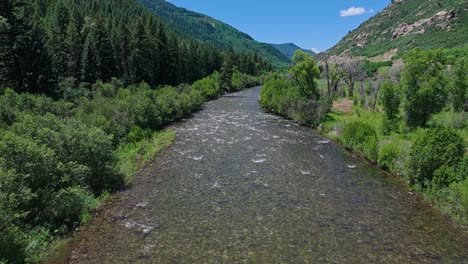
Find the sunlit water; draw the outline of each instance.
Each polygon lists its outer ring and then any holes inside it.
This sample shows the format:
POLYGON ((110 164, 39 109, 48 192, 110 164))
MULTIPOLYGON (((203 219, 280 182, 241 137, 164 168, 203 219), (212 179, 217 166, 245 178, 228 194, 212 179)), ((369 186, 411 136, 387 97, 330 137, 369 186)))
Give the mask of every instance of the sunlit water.
POLYGON ((177 142, 136 177, 133 187, 122 194, 115 204, 80 232, 72 245, 69 260, 74 263, 468 263, 468 235, 445 219, 427 204, 407 190, 402 183, 370 165, 353 158, 341 148, 319 136, 315 131, 261 111, 257 101, 260 88, 253 88, 210 102, 192 118, 180 122, 173 127, 177 132, 177 142))

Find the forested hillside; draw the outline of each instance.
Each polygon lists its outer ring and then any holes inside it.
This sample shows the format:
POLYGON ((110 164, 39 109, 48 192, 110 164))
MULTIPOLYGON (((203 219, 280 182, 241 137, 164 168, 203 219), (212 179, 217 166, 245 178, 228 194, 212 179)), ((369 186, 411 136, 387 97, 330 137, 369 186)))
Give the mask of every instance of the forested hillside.
POLYGON ((326 52, 330 55, 346 55, 371 57, 387 54, 381 58, 387 60, 394 55, 402 54, 414 48, 418 47, 426 49, 445 48, 454 48, 466 46, 468 42, 468 8, 466 0, 393 0, 391 4, 381 12, 362 24, 360 27, 352 31, 346 36, 336 45, 326 52))
POLYGON ((295 51, 300 50, 301 50, 307 53, 312 56, 314 56, 317 54, 311 50, 304 49, 298 46, 293 43, 286 43, 284 44, 271 44, 272 46, 278 50, 283 54, 290 59, 292 59, 295 52, 295 51))
POLYGON ((268 60, 279 66, 284 66, 290 63, 289 59, 270 45, 265 43, 260 43, 256 41, 250 36, 222 22, 202 14, 187 10, 183 8, 179 8, 164 0, 138 0, 144 5, 167 22, 182 32, 195 38, 202 42, 211 44, 217 47, 226 48, 230 47, 239 52, 249 52, 254 51, 260 54, 263 58, 268 60))
POLYGON ((271 64, 254 53, 238 53, 233 50, 210 46, 173 30, 151 12, 133 0, 92 0, 88 1, 66 0, 9 0, 0 2, 0 263, 43 263, 59 240, 67 238, 74 229, 91 218, 92 212, 111 193, 130 185, 134 174, 174 140, 174 132, 162 130, 165 126, 199 109, 203 102, 225 93, 260 84, 259 75, 272 68, 271 64))
POLYGON ((221 69, 227 55, 231 64, 243 72, 253 74, 269 69, 270 65, 253 53, 245 54, 229 52, 201 43, 189 37, 178 34, 169 28, 158 18, 139 4, 132 0, 114 1, 107 0, 103 1, 44 0, 26 1, 2 1, 0 28, 0 49, 2 60, 0 67, 0 86, 20 89, 23 91, 51 93, 63 77, 71 77, 84 86, 91 84, 98 80, 106 82, 113 77, 118 77, 128 84, 144 81, 152 86, 166 84, 190 83, 221 69))

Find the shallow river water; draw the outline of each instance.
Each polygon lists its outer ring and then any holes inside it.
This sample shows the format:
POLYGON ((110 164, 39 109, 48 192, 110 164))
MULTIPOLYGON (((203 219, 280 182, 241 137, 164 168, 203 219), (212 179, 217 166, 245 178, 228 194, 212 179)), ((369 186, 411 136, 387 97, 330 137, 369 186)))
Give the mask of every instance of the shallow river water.
POLYGON ((191 118, 177 123, 171 128, 177 131, 176 143, 136 177, 132 188, 122 193, 114 204, 79 232, 71 244, 68 261, 72 263, 468 263, 468 233, 453 225, 417 196, 410 193, 403 183, 368 164, 354 158, 340 147, 324 139, 313 130, 295 125, 293 122, 262 112, 258 104, 259 87, 228 95, 209 103, 191 118))

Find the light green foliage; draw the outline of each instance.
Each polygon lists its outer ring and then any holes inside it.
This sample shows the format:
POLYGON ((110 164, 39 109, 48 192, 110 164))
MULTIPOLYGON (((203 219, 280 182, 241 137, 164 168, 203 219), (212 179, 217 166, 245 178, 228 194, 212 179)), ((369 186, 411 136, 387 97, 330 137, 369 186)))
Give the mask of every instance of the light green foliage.
POLYGON ((118 159, 117 169, 121 174, 125 175, 125 180, 126 184, 130 184, 136 172, 140 169, 147 165, 149 161, 156 157, 158 153, 166 148, 173 143, 176 135, 174 131, 166 130, 148 135, 148 131, 142 131, 135 127, 129 135, 129 142, 120 146, 116 151, 116 155, 118 159))
POLYGON ((417 49, 408 53, 405 57, 405 66, 402 79, 402 87, 405 99, 404 105, 406 122, 410 128, 424 127, 432 115, 440 112, 445 105, 448 92, 446 88, 448 81, 446 75, 444 74, 446 59, 441 50, 427 51, 417 49))
POLYGON ((213 99, 219 96, 220 92, 219 81, 218 83, 219 74, 217 74, 205 78, 194 83, 192 86, 195 90, 201 91, 202 95, 206 98, 209 99, 213 99))
POLYGON ((377 161, 378 155, 378 149, 379 141, 376 130, 374 127, 366 123, 358 121, 347 123, 343 131, 342 138, 343 142, 348 149, 355 151, 363 155, 373 162, 377 161))
MULTIPOLYGON (((265 43, 260 43, 256 41, 250 36, 236 29, 229 25, 205 15, 177 7, 167 1, 139 0, 139 1, 158 16, 167 21, 171 21, 171 25, 186 34, 202 42, 205 42, 212 46, 223 48, 232 48, 237 52, 255 52, 260 57, 272 62, 275 66, 279 66, 283 67, 289 64, 290 60, 279 51, 270 45, 265 43)), ((253 74, 250 71, 245 73, 253 74)))
POLYGON ((411 184, 421 188, 427 188, 431 185, 431 181, 437 182, 437 185, 445 186, 451 183, 453 179, 450 176, 443 179, 440 177, 447 174, 437 170, 446 170, 446 169, 456 165, 462 158, 464 154, 464 149, 463 140, 452 128, 446 128, 438 127, 427 130, 420 136, 416 140, 410 150, 409 157, 407 177, 411 184))
POLYGON ((404 164, 407 157, 407 153, 406 149, 408 144, 405 140, 401 140, 395 137, 393 137, 382 142, 379 148, 378 158, 377 163, 383 168, 395 174, 398 174, 402 172, 404 168, 404 164))
POLYGON ((468 226, 468 178, 464 178, 466 179, 460 182, 455 182, 450 185, 447 199, 450 205, 451 215, 455 216, 458 221, 468 226))
POLYGON ((317 81, 320 77, 320 72, 317 64, 315 60, 307 53, 301 50, 297 50, 294 54, 293 59, 293 64, 290 69, 290 73, 292 74, 294 79, 296 83, 300 89, 302 96, 309 99, 313 99, 318 100, 320 97, 317 81))

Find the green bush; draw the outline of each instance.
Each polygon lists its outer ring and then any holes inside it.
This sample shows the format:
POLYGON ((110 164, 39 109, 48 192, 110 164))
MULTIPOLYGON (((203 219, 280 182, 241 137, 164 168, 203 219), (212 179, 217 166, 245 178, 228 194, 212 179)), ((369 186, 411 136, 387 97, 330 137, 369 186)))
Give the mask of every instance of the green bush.
POLYGON ((343 130, 342 139, 346 147, 351 150, 355 151, 363 155, 367 158, 372 161, 377 161, 378 153, 378 144, 379 140, 377 134, 376 129, 370 125, 366 123, 359 121, 353 121, 355 122, 348 123, 343 130))
POLYGON ((49 218, 48 223, 53 223, 52 227, 56 230, 55 233, 65 234, 70 230, 71 230, 82 222, 89 219, 90 210, 94 209, 99 205, 99 201, 94 196, 91 192, 86 190, 82 187, 75 186, 62 189, 56 193, 45 210, 49 218))
POLYGON ((220 89, 218 81, 213 76, 209 76, 196 82, 192 85, 192 88, 201 92, 204 98, 209 99, 213 99, 219 96, 220 92, 220 89))
POLYGON ((305 125, 318 126, 319 122, 323 120, 331 107, 331 101, 326 97, 321 97, 317 100, 306 97, 302 94, 301 90, 283 75, 275 74, 266 81, 262 89, 260 96, 260 105, 266 110, 292 119, 301 124, 305 125))
POLYGON ((406 154, 403 144, 407 142, 400 142, 393 140, 391 141, 387 141, 381 144, 379 148, 378 160, 378 164, 383 168, 393 173, 401 173, 404 166, 403 166, 406 154))
POLYGON ((466 178, 463 181, 450 184, 449 189, 449 194, 447 198, 451 206, 450 207, 451 213, 459 222, 463 224, 468 225, 468 178, 466 178))
POLYGON ((463 159, 459 163, 452 166, 444 165, 442 166, 434 172, 434 176, 431 182, 431 188, 439 189, 440 188, 445 187, 454 182, 458 182, 462 181, 467 177, 468 173, 468 156, 464 155, 463 159))
MULTIPOLYGON (((429 129, 416 139, 410 150, 407 177, 411 185, 414 185, 424 189, 430 186, 430 184, 434 177, 436 171, 444 167, 449 168, 457 164, 462 159, 464 152, 463 140, 452 128, 436 127, 438 128, 429 129)), ((436 179, 438 185, 446 185, 450 184, 450 178, 445 179, 436 179)))

